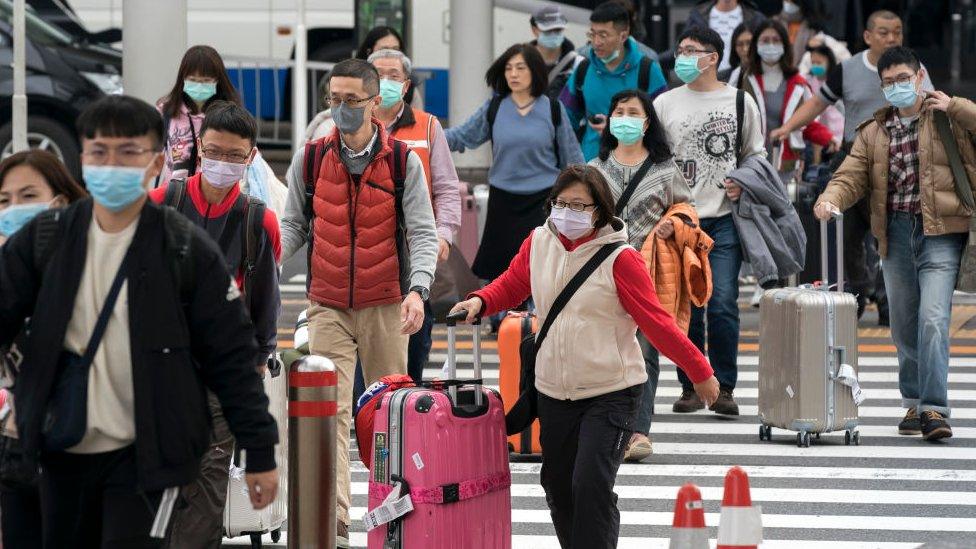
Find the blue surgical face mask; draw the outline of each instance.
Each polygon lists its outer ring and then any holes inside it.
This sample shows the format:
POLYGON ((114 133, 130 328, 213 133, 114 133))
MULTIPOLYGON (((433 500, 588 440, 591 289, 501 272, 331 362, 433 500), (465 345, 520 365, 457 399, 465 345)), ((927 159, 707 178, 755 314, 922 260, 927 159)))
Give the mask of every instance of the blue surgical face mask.
POLYGON ((701 70, 698 66, 699 57, 684 55, 679 55, 676 60, 675 67, 675 72, 679 79, 688 84, 694 82, 701 74, 701 70))
POLYGON ((50 203, 29 203, 9 206, 0 211, 0 235, 6 237, 10 237, 19 230, 41 212, 49 208, 50 203))
POLYGON ((404 83, 386 79, 380 79, 380 95, 382 99, 381 107, 385 108, 389 108, 397 104, 402 99, 404 83))
POLYGON ((102 166, 84 165, 83 170, 83 178, 88 190, 95 202, 114 212, 120 211, 133 203, 145 194, 144 183, 146 168, 113 166, 102 166))
POLYGON ((611 54, 606 57, 600 57, 599 60, 605 64, 610 63, 617 59, 620 54, 620 49, 615 49, 611 54))
POLYGON ((644 134, 644 125, 647 119, 642 117, 620 116, 614 116, 609 119, 609 132, 621 143, 627 145, 631 145, 640 141, 644 134))
POLYGON ((896 83, 891 86, 884 87, 883 92, 886 99, 891 105, 897 108, 908 108, 914 105, 917 101, 918 93, 915 88, 915 80, 914 76, 910 81, 903 83, 896 83))
POLYGON ((562 30, 558 30, 556 31, 542 32, 537 39, 538 44, 543 47, 550 49, 556 49, 561 47, 565 39, 564 34, 562 30))
POLYGON ((825 66, 819 65, 812 65, 810 69, 810 74, 815 77, 819 78, 823 78, 826 74, 827 70, 825 66))
POLYGON ((216 95, 216 83, 212 82, 208 83, 196 82, 184 80, 183 91, 194 101, 202 104, 216 95))

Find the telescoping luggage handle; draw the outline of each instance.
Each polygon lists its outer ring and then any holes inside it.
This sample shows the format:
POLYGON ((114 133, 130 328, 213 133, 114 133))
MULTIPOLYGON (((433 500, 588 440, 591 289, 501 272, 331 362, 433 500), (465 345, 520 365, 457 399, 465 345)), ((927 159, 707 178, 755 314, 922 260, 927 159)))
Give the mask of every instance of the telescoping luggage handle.
MULTIPOLYGON (((843 213, 839 212, 831 212, 832 217, 836 220, 836 247, 837 257, 836 259, 837 267, 836 271, 837 275, 837 292, 844 292, 844 270, 843 265, 844 251, 843 228, 843 213)), ((828 226, 829 220, 820 220, 820 227, 821 263, 822 281, 822 289, 830 291, 829 278, 828 226)))
MULTIPOLYGON (((453 380, 457 378, 456 363, 456 326, 458 321, 464 321, 467 317, 467 310, 463 310, 447 315, 446 320, 448 332, 448 350, 447 365, 449 378, 453 380)), ((482 376, 480 317, 473 322, 473 370, 474 378, 479 386, 475 393, 475 406, 482 406, 482 392, 480 388, 482 376)), ((457 386, 455 384, 448 387, 450 397, 453 402, 457 402, 457 386)))

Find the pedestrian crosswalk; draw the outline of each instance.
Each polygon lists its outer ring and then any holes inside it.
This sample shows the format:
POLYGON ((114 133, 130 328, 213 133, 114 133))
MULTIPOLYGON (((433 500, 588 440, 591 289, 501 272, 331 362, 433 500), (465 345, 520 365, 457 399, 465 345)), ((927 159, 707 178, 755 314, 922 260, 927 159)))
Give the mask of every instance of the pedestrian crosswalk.
MULTIPOLYGON (((730 466, 741 465, 750 476, 753 502, 762 507, 765 541, 761 547, 776 549, 907 549, 931 542, 951 542, 976 548, 976 415, 976 356, 954 353, 950 367, 949 386, 954 438, 935 444, 897 434, 896 426, 903 414, 898 387, 898 366, 894 354, 862 352, 859 362, 860 382, 868 398, 860 409, 861 446, 845 446, 843 433, 825 434, 809 448, 797 448, 793 432, 774 429, 772 441, 759 442, 757 413, 758 353, 740 352, 737 398, 742 416, 727 419, 706 411, 689 414, 672 414, 671 405, 680 391, 673 363, 664 358, 651 435, 654 453, 642 463, 621 466, 616 489, 621 516, 619 549, 668 548, 674 497, 682 483, 693 481, 701 488, 710 538, 715 539, 724 476, 730 466)), ((539 479, 540 465, 537 461, 512 459, 512 497, 513 547, 517 549, 558 549, 539 479)), ((368 473, 352 449, 352 547, 366 547, 366 534, 359 520, 367 506, 368 473)), ((498 385, 498 354, 493 337, 484 337, 483 377, 488 386, 498 385)), ((435 328, 435 345, 424 377, 440 377, 446 354, 444 327, 435 328)), ((473 377, 471 347, 458 352, 458 378, 473 377)), ((883 348, 891 340, 861 337, 867 348, 883 348)), ((956 340, 953 344, 972 345, 973 340, 956 340)), ((459 342, 471 342, 464 334, 458 334, 459 342)))

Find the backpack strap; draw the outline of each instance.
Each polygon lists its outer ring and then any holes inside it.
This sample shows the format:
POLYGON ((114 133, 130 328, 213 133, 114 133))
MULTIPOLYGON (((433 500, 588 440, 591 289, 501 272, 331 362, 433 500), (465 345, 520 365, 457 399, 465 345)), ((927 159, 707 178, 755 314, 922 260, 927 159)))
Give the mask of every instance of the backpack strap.
POLYGON ((165 253, 175 284, 179 291, 182 303, 185 307, 191 302, 196 286, 195 282, 194 263, 192 259, 192 247, 193 225, 187 218, 172 208, 162 208, 164 227, 165 253))
POLYGON ((321 140, 317 140, 312 142, 306 143, 305 148, 302 178, 305 189, 305 203, 304 212, 306 221, 311 222, 313 215, 313 201, 315 193, 315 187, 322 162, 325 155, 331 147, 331 143, 327 145, 321 140))
POLYGON ((577 103, 582 113, 583 119, 580 124, 575 130, 578 140, 582 141, 582 139, 585 134, 587 126, 587 114, 585 98, 583 91, 583 87, 590 62, 588 57, 584 57, 577 66, 574 75, 574 83, 573 92, 577 103))
POLYGON ((34 225, 33 248, 33 254, 34 266, 37 273, 42 274, 50 259, 56 246, 59 236, 60 222, 63 212, 59 209, 49 209, 43 211, 36 217, 36 221, 34 225))
POLYGON ((260 242, 264 234, 264 221, 266 206, 262 201, 249 197, 244 203, 244 250, 242 266, 243 278, 243 292, 246 306, 249 306, 252 287, 252 281, 256 268, 260 242))
POLYGON ((946 113, 934 109, 934 121, 948 159, 953 177, 956 193, 962 203, 971 211, 976 210, 976 201, 970 183, 969 177, 964 167, 957 141, 953 133, 946 113))
POLYGON ((488 109, 486 114, 486 118, 488 125, 489 140, 493 142, 493 127, 503 96, 496 94, 491 98, 488 109))
POLYGON ((187 187, 187 181, 181 177, 176 179, 171 179, 166 188, 163 201, 163 204, 174 208, 178 211, 182 211, 182 206, 186 195, 187 187))
MULTIPOLYGON (((169 131, 171 119, 167 112, 167 108, 165 104, 162 110, 163 134, 163 141, 164 157, 165 155, 165 151, 168 147, 169 137, 169 131)), ((158 188, 161 182, 162 171, 154 178, 153 188, 158 188)))
POLYGON ((742 154, 742 136, 744 119, 745 99, 745 91, 741 89, 737 89, 736 96, 736 130, 734 149, 736 156, 736 162, 737 166, 742 154))
POLYGON ((559 130, 562 120, 561 104, 557 100, 547 97, 549 102, 551 119, 554 128, 553 147, 556 160, 556 168, 558 169, 561 165, 561 157, 558 137, 559 135, 559 130))
POLYGON ((638 84, 637 86, 640 91, 651 92, 648 89, 650 85, 650 74, 652 61, 648 56, 643 56, 640 62, 638 76, 638 84))

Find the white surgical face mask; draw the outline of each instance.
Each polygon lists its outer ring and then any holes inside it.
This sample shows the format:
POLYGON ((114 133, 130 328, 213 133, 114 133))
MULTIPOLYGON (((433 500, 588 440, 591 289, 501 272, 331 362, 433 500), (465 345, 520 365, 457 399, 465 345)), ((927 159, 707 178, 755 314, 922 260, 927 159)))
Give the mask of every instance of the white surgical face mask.
POLYGON ((576 212, 565 206, 565 208, 552 208, 549 218, 559 233, 571 240, 576 240, 582 237, 592 230, 593 226, 592 214, 588 211, 576 212))
POLYGON ((217 188, 224 189, 230 187, 242 179, 246 170, 246 164, 240 164, 203 158, 201 162, 201 170, 208 183, 217 188))

